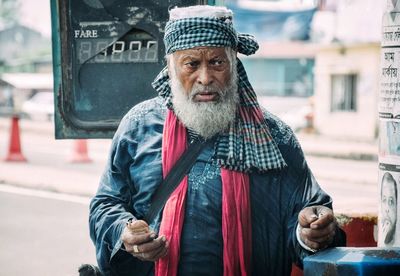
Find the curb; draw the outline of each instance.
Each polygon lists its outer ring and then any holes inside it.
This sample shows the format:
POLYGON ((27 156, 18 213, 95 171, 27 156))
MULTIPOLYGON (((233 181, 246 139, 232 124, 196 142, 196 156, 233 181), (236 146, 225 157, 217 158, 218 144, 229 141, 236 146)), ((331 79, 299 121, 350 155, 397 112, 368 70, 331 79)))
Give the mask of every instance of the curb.
POLYGON ((326 157, 338 159, 356 160, 363 161, 378 161, 378 156, 377 154, 367 153, 360 153, 355 152, 343 153, 323 152, 319 152, 311 150, 304 149, 304 152, 306 155, 318 157, 326 157))
POLYGON ((74 196, 84 197, 91 198, 95 195, 94 194, 87 191, 67 191, 63 189, 56 188, 51 185, 43 183, 44 184, 27 184, 16 181, 12 181, 3 179, 0 179, 0 186, 3 185, 15 187, 19 188, 30 189, 38 191, 50 192, 52 193, 69 195, 74 196))

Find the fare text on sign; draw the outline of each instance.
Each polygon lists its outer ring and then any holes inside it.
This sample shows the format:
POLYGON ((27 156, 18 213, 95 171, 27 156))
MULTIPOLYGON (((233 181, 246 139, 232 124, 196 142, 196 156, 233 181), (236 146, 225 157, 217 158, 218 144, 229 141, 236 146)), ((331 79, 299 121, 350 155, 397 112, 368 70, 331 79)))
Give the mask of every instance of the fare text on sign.
POLYGON ((75 38, 96 38, 98 37, 98 33, 97 30, 74 30, 75 38))

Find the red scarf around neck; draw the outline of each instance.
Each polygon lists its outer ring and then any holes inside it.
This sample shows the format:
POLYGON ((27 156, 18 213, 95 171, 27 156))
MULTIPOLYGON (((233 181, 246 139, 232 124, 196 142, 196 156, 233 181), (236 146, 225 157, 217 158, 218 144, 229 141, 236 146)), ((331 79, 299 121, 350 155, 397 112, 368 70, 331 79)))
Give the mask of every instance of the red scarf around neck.
MULTIPOLYGON (((251 235, 251 220, 249 182, 249 178, 247 174, 221 168, 222 190, 222 226, 223 248, 223 258, 224 276, 246 276, 251 274, 251 250, 252 246, 251 235)), ((180 252, 180 240, 184 218, 186 194, 188 185, 188 178, 186 175, 181 183, 171 195, 164 208, 159 235, 165 235, 169 243, 169 250, 168 255, 156 262, 155 271, 155 276, 176 276, 178 271, 178 267, 180 252)), ((165 122, 164 127, 162 147, 162 161, 163 177, 165 178, 173 166, 186 149, 187 142, 186 129, 171 110, 169 110, 165 122)))

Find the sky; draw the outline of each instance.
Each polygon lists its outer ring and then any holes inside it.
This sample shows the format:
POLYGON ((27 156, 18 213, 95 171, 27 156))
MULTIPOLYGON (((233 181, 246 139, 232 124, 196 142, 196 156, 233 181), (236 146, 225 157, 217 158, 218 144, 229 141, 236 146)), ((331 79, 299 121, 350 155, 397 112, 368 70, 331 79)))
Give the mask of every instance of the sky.
POLYGON ((51 25, 50 4, 50 0, 19 0, 20 4, 20 23, 27 26, 32 28, 40 32, 45 36, 50 37, 51 33, 51 25))

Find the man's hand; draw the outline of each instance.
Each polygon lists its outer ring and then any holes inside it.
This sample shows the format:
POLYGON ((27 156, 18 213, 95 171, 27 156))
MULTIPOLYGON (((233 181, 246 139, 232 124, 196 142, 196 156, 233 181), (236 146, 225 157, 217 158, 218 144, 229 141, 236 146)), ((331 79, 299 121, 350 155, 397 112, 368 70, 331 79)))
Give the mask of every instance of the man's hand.
POLYGON ((337 223, 332 210, 324 206, 312 206, 304 208, 299 214, 298 218, 300 229, 300 238, 306 245, 312 249, 317 250, 323 249, 329 246, 333 241, 335 235, 337 223))
POLYGON ((156 233, 150 230, 150 229, 146 222, 142 220, 128 222, 126 226, 123 231, 121 238, 124 245, 126 251, 130 253, 135 257, 143 261, 156 261, 160 258, 164 257, 168 252, 168 243, 165 236, 163 236, 156 238, 156 233))

